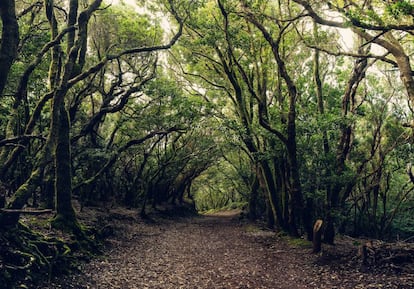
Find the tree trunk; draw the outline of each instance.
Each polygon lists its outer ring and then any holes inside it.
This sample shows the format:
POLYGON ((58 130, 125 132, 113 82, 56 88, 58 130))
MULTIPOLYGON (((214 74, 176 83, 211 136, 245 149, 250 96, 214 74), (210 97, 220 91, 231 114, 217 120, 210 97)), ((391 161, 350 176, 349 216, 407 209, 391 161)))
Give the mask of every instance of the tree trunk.
POLYGON ((46 173, 44 173, 43 180, 41 188, 40 201, 40 207, 48 209, 53 209, 54 207, 54 202, 55 198, 54 193, 54 171, 55 171, 53 167, 46 167, 45 169, 46 173))
MULTIPOLYGON (((315 49, 314 54, 313 69, 313 73, 315 85, 315 90, 317 97, 318 109, 319 115, 325 115, 325 110, 323 96, 323 86, 322 81, 320 77, 320 53, 318 49, 315 49)), ((331 212, 332 186, 329 182, 326 185, 325 217, 326 224, 324 234, 324 241, 330 244, 333 244, 335 235, 335 230, 332 217, 331 216, 332 212, 331 212)), ((323 141, 323 149, 325 157, 328 157, 330 150, 329 142, 327 132, 325 129, 322 133, 323 141)), ((326 179, 331 179, 331 169, 328 167, 326 171, 326 179)), ((314 36, 318 38, 318 32, 316 23, 314 21, 314 36)), ((319 227, 319 239, 322 234, 322 228, 319 227)), ((315 226, 314 228, 314 240, 315 238, 315 226)), ((349 136, 346 133, 342 135, 349 136)), ((315 253, 315 246, 314 251, 315 253)))
POLYGON ((54 140, 55 172, 55 205, 57 214, 55 220, 63 221, 69 227, 73 227, 73 225, 77 223, 75 213, 71 201, 72 188, 71 163, 70 140, 69 133, 70 127, 68 114, 64 106, 64 102, 60 107, 54 107, 52 113, 54 114, 53 121, 58 123, 52 123, 52 137, 54 140))
POLYGON ((257 203, 259 192, 259 182, 256 176, 252 186, 251 189, 250 196, 249 194, 248 211, 248 219, 252 221, 256 220, 257 218, 257 203))
MULTIPOLYGON (((308 240, 312 240, 312 223, 311 212, 305 208, 303 194, 301 184, 298 160, 297 159, 296 123, 296 110, 297 90, 286 69, 284 61, 280 57, 275 47, 273 50, 279 66, 280 73, 287 84, 289 92, 289 108, 287 128, 287 132, 288 136, 286 145, 288 153, 288 161, 290 169, 290 177, 291 179, 290 184, 291 188, 290 189, 293 207, 292 209, 292 213, 298 212, 298 213, 301 218, 308 240)), ((291 215, 290 219, 293 223, 295 217, 291 215)), ((291 224, 293 230, 295 229, 294 224, 291 224)))
POLYGON ((274 229, 276 224, 274 212, 273 212, 272 208, 268 195, 265 196, 266 212, 266 224, 267 228, 272 229, 274 229))
MULTIPOLYGON (((53 150, 55 170, 55 200, 56 216, 53 221, 52 225, 59 228, 68 230, 80 236, 82 233, 76 218, 76 215, 72 205, 71 149, 70 138, 70 121, 68 113, 65 107, 65 98, 69 88, 67 84, 73 73, 77 58, 79 47, 75 45, 75 31, 69 31, 67 37, 67 58, 59 85, 55 90, 53 97, 52 116, 50 131, 50 138, 53 150)), ((78 11, 78 0, 70 0, 67 26, 70 27, 76 23, 78 11)), ((50 7, 52 15, 48 15, 52 31, 56 30, 55 24, 56 20, 53 11, 53 7, 50 7)), ((55 59, 52 59, 50 70, 56 72, 56 77, 59 76, 60 67, 56 67, 55 59)), ((54 75, 50 75, 50 83, 52 90, 57 83, 54 79, 54 75)), ((56 51, 52 51, 52 57, 55 58, 56 51)), ((50 0, 46 2, 52 5, 54 1, 50 0)), ((78 29, 84 29, 83 25, 78 29)))
POLYGON ((273 172, 271 170, 267 161, 261 161, 257 168, 257 174, 260 186, 267 196, 265 197, 268 201, 268 207, 271 211, 273 213, 272 222, 280 228, 284 229, 283 224, 283 217, 281 208, 280 203, 280 197, 278 193, 277 189, 275 185, 273 172))
POLYGON ((0 15, 2 23, 1 48, 0 46, 0 99, 3 95, 3 92, 6 85, 9 72, 13 62, 17 54, 19 39, 19 28, 18 23, 16 18, 15 5, 15 0, 0 0, 0 15))
POLYGON ((334 244, 335 235, 335 231, 334 222, 332 215, 332 210, 329 206, 326 213, 326 223, 323 235, 324 235, 324 242, 328 244, 334 244))

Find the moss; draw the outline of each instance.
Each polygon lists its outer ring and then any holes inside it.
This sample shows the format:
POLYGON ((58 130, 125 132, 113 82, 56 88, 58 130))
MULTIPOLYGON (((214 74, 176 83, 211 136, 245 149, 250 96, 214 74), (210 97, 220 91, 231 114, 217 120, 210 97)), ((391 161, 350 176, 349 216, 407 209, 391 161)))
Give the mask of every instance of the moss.
POLYGON ((312 248, 312 242, 309 241, 305 239, 300 238, 286 237, 286 240, 289 245, 294 247, 305 248, 312 248))
POLYGON ((52 136, 55 144, 54 148, 55 158, 55 184, 56 204, 56 208, 58 215, 62 214, 67 217, 69 222, 72 222, 74 217, 74 211, 71 203, 72 199, 71 196, 72 192, 71 157, 69 130, 70 125, 67 113, 62 102, 62 105, 58 108, 54 107, 53 111, 54 117, 58 118, 58 123, 53 125, 52 136))
POLYGON ((200 214, 206 215, 213 214, 221 210, 219 209, 209 209, 205 211, 200 211, 200 214))
MULTIPOLYGON (((40 179, 40 169, 35 169, 37 170, 33 171, 29 179, 25 183, 21 185, 13 196, 8 207, 10 209, 21 209, 26 204, 28 200, 32 195, 34 191, 37 187, 40 179)), ((8 216, 4 214, 0 218, 1 225, 12 226, 16 225, 19 219, 19 215, 15 214, 8 216)))
MULTIPOLYGON (((45 278, 50 278, 59 274, 68 273, 77 268, 81 259, 89 258, 92 254, 90 252, 97 252, 95 244, 88 238, 84 235, 78 233, 78 236, 73 235, 74 239, 70 240, 62 240, 58 238, 48 238, 41 234, 33 231, 24 224, 18 223, 17 227, 9 228, 0 228, 0 259, 3 264, 7 266, 7 270, 0 270, 1 288, 19 288, 18 286, 23 285, 29 288, 38 288, 34 285, 40 281, 45 281, 45 278)), ((76 227, 75 231, 81 231, 82 229, 80 225, 76 223, 76 227)), ((65 223, 66 227, 69 224, 65 223)))
POLYGON ((33 217, 29 218, 20 220, 21 225, 27 224, 29 226, 33 228, 49 228, 50 226, 50 218, 42 218, 36 217, 33 217))
POLYGON ((248 224, 244 226, 244 230, 249 233, 251 233, 260 232, 261 230, 260 228, 256 226, 251 224, 248 224))
POLYGON ((72 233, 77 236, 82 233, 82 229, 76 218, 75 214, 57 214, 51 221, 51 227, 65 232, 72 233))

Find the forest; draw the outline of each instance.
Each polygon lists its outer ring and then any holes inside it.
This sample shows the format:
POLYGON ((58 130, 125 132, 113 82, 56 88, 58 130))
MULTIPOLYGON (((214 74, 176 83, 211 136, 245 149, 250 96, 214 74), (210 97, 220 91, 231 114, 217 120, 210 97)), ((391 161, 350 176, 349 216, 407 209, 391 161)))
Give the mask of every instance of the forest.
MULTIPOLYGON (((262 224, 267 230, 302 240, 335 244, 338 236, 407 243, 414 241, 414 170, 411 163, 414 154, 414 71, 411 64, 414 53, 414 1, 347 0, 317 1, 287 0, 130 0, 1 0, 0 5, 0 280, 5 288, 31 288, 45 271, 49 277, 67 272, 79 260, 93 258, 101 250, 99 244, 107 234, 105 230, 86 225, 79 217, 84 211, 100 209, 105 214, 118 207, 133 211, 141 219, 148 219, 155 209, 185 207, 199 213, 238 209, 243 219, 262 224)), ((412 246, 410 259, 414 262, 414 250, 412 246)))

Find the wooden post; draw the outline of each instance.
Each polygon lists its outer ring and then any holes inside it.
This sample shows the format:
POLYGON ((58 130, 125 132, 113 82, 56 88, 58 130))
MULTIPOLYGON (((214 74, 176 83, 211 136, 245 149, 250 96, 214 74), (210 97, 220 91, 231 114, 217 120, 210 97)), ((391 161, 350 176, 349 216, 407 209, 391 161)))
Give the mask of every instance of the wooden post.
POLYGON ((313 227, 313 253, 319 253, 321 250, 321 241, 322 231, 321 229, 323 222, 321 219, 317 219, 313 227))

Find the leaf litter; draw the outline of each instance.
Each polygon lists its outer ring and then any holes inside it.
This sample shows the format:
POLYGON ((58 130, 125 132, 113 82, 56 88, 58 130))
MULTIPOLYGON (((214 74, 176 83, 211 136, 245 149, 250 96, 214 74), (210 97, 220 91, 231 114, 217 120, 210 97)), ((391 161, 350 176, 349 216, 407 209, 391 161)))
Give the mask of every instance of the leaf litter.
POLYGON ((239 220, 238 215, 234 213, 224 213, 215 215, 180 218, 160 218, 150 222, 139 219, 133 211, 123 209, 101 217, 114 229, 114 234, 107 239, 105 254, 82 265, 79 273, 68 276, 61 276, 38 288, 46 289, 59 288, 72 289, 141 289, 145 288, 156 289, 242 289, 249 288, 262 289, 343 288, 374 288, 405 289, 414 288, 414 272, 396 272, 388 270, 379 270, 361 265, 357 255, 357 248, 351 244, 340 239, 337 246, 324 246, 323 252, 318 255, 312 254, 310 246, 295 246, 289 243, 288 238, 239 220))

